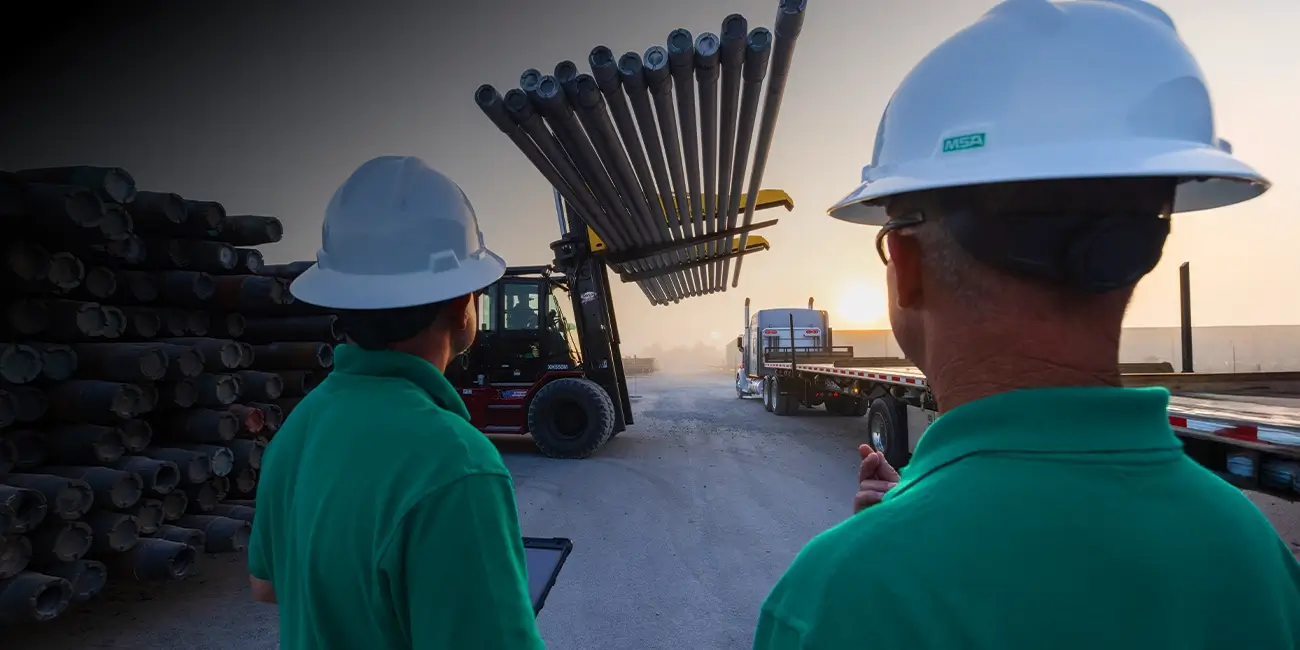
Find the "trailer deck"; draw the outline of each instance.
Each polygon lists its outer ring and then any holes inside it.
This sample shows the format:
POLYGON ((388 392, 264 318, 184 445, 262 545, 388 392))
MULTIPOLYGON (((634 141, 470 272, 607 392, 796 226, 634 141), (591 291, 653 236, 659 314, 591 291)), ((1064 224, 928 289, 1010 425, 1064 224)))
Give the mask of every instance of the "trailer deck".
POLYGON ((835 363, 795 363, 766 361, 765 365, 769 368, 807 372, 831 376, 865 380, 923 388, 927 386, 924 374, 913 366, 885 367, 856 367, 852 365, 842 365, 835 363))
MULTIPOLYGON (((1280 393, 1280 387, 1300 379, 1300 373, 1144 373, 1125 376, 1125 386, 1164 386, 1171 389, 1169 421, 1176 433, 1182 437, 1222 442, 1279 456, 1300 459, 1300 399, 1214 393, 1187 390, 1200 387, 1229 391, 1255 390, 1280 393)), ((829 363, 766 362, 769 368, 916 388, 928 388, 924 374, 913 366, 879 367, 856 367, 848 360, 829 363)))

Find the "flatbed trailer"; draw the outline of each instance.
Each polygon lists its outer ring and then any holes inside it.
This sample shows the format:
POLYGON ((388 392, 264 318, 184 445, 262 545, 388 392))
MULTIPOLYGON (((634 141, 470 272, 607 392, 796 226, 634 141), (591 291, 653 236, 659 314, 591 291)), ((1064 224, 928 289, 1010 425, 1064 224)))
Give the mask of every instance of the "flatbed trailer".
MULTIPOLYGON (((1300 373, 1147 373, 1123 374, 1125 386, 1164 386, 1173 392, 1168 411, 1170 424, 1190 456, 1235 486, 1300 502, 1300 404, 1300 400, 1277 395, 1300 395, 1300 373)), ((923 372, 903 360, 853 358, 851 348, 797 351, 793 360, 788 349, 766 351, 764 364, 771 378, 763 384, 764 408, 780 415, 793 415, 802 407, 826 404, 828 410, 841 415, 867 415, 871 444, 897 466, 905 465, 924 431, 939 413, 923 372), (836 406, 836 400, 847 400, 863 405, 853 409, 836 406)))

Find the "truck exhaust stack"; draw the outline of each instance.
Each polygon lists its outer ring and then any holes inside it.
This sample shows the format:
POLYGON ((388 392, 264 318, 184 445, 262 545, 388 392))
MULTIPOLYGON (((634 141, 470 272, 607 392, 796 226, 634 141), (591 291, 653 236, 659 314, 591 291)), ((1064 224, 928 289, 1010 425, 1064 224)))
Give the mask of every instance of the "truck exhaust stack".
POLYGON ((738 286, 741 256, 769 248, 766 241, 749 233, 776 224, 775 219, 754 224, 753 212, 778 205, 794 208, 787 195, 775 200, 760 190, 786 80, 805 11, 807 0, 781 0, 773 30, 749 27, 747 19, 738 13, 725 17, 718 34, 673 30, 662 45, 618 56, 603 44, 589 51, 587 75, 572 61, 561 61, 550 76, 530 68, 521 75, 518 87, 502 93, 488 83, 479 87, 473 96, 480 109, 515 145, 553 187, 557 197, 589 231, 588 243, 624 281, 636 283, 654 306, 726 290, 731 258, 737 258, 732 287, 738 286))

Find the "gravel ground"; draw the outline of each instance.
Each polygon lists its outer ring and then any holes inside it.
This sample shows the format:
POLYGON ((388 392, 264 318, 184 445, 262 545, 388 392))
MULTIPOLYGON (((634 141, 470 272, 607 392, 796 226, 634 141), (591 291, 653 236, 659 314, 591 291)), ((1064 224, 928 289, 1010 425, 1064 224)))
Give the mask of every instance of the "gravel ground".
MULTIPOLYGON (((808 412, 794 419, 766 415, 758 402, 737 400, 725 375, 656 376, 634 380, 636 424, 590 460, 558 461, 540 457, 524 438, 499 441, 516 481, 524 533, 530 536, 572 538, 576 546, 538 621, 549 646, 558 650, 747 649, 759 605, 770 587, 806 540, 848 515, 863 420, 808 412)), ((269 650, 277 647, 275 609, 250 602, 242 556, 208 557, 195 578, 160 588, 120 587, 44 626, 0 635, 4 650, 124 649, 209 650, 269 650)), ((1300 505, 1251 495, 1286 539, 1300 552, 1300 505)))

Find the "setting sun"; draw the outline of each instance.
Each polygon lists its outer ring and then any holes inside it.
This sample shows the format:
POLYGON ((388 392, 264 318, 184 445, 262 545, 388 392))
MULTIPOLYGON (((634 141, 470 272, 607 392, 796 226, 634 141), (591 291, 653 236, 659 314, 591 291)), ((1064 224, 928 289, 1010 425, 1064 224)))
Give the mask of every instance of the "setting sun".
POLYGON ((887 300, 883 291, 872 283, 859 281, 848 286, 842 291, 835 308, 831 315, 832 322, 838 323, 840 327, 866 329, 886 326, 887 300))

